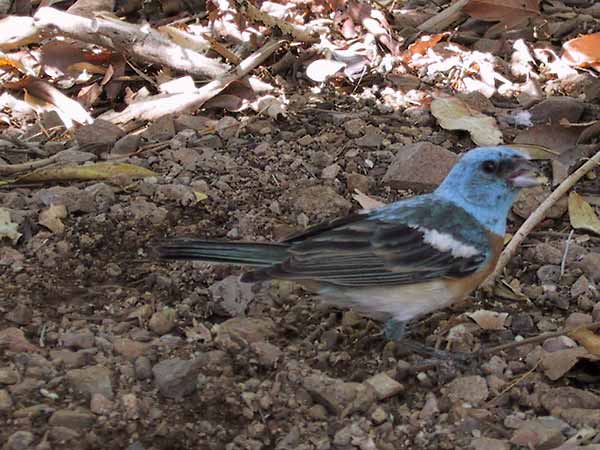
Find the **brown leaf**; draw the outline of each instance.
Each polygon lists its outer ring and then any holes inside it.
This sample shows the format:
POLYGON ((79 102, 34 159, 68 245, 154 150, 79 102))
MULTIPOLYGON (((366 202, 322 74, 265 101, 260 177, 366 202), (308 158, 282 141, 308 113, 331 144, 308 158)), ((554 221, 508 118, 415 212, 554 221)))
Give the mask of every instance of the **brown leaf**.
POLYGON ((585 328, 580 328, 582 329, 577 329, 569 333, 569 336, 585 347, 588 352, 595 356, 600 356, 600 336, 596 335, 594 332, 589 329, 585 328))
POLYGON ((472 313, 468 313, 467 316, 476 322, 482 329, 487 330, 503 330, 505 327, 505 323, 509 313, 499 313, 494 311, 484 310, 479 310, 472 313))
POLYGON ((540 14, 539 0, 472 0, 463 8, 463 12, 474 18, 485 21, 489 21, 512 22, 518 18, 536 16, 540 14))
POLYGON ((407 50, 403 52, 402 57, 403 63, 410 64, 417 55, 424 55, 429 49, 434 47, 437 44, 444 38, 450 35, 450 33, 438 33, 440 34, 428 35, 420 37, 417 41, 410 45, 407 50))
POLYGON ((594 34, 585 35, 568 41, 563 44, 563 52, 562 59, 569 64, 573 66, 585 68, 586 67, 591 67, 597 70, 600 70, 600 33, 592 33, 594 34))
POLYGON ((593 232, 600 235, 600 220, 596 214, 593 207, 581 196, 575 192, 570 192, 568 200, 568 209, 571 226, 576 229, 581 229, 593 232))

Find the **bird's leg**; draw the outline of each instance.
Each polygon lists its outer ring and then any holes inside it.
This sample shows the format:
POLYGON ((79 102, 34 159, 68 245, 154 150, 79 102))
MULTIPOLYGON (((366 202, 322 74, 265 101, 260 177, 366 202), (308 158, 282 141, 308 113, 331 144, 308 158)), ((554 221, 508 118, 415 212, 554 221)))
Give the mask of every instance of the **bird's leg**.
POLYGON ((384 334, 387 340, 396 341, 402 340, 406 337, 407 333, 407 329, 408 321, 400 321, 396 319, 389 319, 384 326, 384 334))
POLYGON ((465 361, 469 359, 470 355, 465 353, 451 352, 437 349, 414 340, 407 337, 409 332, 408 321, 402 321, 395 319, 389 319, 384 326, 384 334, 387 339, 392 341, 401 342, 403 346, 417 353, 427 355, 434 359, 441 360, 447 360, 451 359, 465 361))

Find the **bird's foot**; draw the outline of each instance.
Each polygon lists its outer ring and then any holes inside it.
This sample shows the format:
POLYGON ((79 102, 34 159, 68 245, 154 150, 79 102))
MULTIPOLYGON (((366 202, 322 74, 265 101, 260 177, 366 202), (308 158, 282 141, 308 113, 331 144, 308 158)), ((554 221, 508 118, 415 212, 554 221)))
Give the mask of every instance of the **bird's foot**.
POLYGON ((432 360, 466 362, 474 358, 470 353, 443 351, 411 339, 407 338, 408 332, 408 322, 391 319, 384 324, 384 334, 387 339, 396 342, 406 350, 423 355, 428 356, 432 360))

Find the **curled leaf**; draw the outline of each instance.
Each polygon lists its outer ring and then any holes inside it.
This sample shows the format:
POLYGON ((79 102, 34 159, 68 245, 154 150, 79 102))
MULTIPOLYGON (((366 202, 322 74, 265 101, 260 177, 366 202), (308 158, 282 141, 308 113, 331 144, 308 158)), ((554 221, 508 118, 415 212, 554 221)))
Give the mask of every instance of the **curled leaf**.
POLYGON ((600 235, 600 220, 596 214, 593 207, 581 196, 575 192, 571 192, 568 199, 568 209, 571 226, 576 229, 581 229, 593 232, 600 235))
POLYGON ((74 165, 51 167, 38 170, 18 178, 15 182, 22 183, 56 181, 79 180, 99 180, 108 179, 119 176, 135 178, 141 178, 157 175, 153 171, 135 165, 123 163, 119 164, 109 163, 98 163, 86 165, 74 165))

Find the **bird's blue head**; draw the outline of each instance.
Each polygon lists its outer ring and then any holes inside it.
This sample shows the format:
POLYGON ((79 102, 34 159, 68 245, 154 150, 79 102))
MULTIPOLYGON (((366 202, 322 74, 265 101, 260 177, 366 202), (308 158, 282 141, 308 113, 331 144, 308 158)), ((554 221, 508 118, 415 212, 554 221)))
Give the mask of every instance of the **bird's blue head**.
POLYGON ((504 235, 508 213, 521 188, 536 186, 542 183, 542 179, 535 173, 534 168, 526 155, 508 147, 482 147, 471 150, 462 156, 446 178, 437 189, 434 194, 460 206, 472 215, 489 230, 499 235, 504 235))

